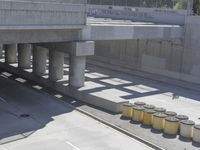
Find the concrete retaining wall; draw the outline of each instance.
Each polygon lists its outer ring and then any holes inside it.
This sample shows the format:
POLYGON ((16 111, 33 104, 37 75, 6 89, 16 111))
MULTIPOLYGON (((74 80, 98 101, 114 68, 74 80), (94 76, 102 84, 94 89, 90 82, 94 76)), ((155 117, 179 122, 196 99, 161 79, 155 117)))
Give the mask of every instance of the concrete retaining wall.
POLYGON ((188 17, 186 23, 185 30, 186 32, 185 36, 185 40, 168 41, 154 40, 137 40, 115 41, 96 41, 96 49, 95 56, 91 57, 91 59, 96 60, 110 64, 121 66, 123 68, 127 68, 132 70, 136 70, 148 72, 165 76, 177 79, 196 83, 200 83, 200 41, 199 43, 200 35, 199 29, 200 23, 200 17, 188 17))
POLYGON ((196 83, 200 83, 200 17, 196 16, 192 16, 194 17, 188 17, 186 21, 186 24, 185 48, 183 56, 183 67, 182 72, 183 74, 182 79, 191 81, 196 83))

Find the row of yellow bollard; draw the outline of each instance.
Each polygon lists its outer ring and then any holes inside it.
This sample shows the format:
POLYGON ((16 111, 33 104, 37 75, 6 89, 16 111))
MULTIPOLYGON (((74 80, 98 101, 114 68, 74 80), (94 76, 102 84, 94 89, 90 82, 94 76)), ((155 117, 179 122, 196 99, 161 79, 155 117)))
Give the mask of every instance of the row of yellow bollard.
POLYGON ((142 122, 142 124, 151 126, 155 129, 159 130, 163 130, 164 133, 172 135, 176 135, 176 134, 180 133, 181 136, 188 138, 193 138, 194 141, 200 143, 200 125, 194 125, 196 124, 187 117, 188 116, 183 115, 179 115, 175 112, 170 111, 166 111, 166 109, 161 107, 160 108, 156 108, 156 107, 152 105, 148 105, 143 102, 136 102, 133 104, 129 103, 125 103, 123 106, 123 117, 125 117, 137 122, 142 122))

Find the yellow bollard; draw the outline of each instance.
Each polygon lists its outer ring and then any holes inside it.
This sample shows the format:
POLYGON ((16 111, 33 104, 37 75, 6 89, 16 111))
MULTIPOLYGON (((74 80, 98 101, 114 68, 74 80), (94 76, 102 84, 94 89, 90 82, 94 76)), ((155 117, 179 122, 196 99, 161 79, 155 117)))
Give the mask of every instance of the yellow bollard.
POLYGON ((193 141, 198 142, 196 143, 200 143, 200 125, 196 125, 194 126, 193 137, 193 141))
POLYGON ((154 110, 157 112, 162 113, 166 112, 166 109, 161 107, 156 107, 154 110))
POLYGON ((180 122, 184 120, 188 120, 190 118, 188 116, 184 115, 177 115, 176 117, 179 121, 179 128, 180 126, 180 122))
POLYGON ((133 120, 134 121, 141 122, 143 120, 143 116, 144 112, 143 113, 144 109, 142 106, 133 106, 132 110, 133 109, 132 121, 133 120))
POLYGON ((156 129, 160 130, 164 129, 165 119, 165 118, 168 116, 162 113, 155 113, 153 116, 153 128, 156 129))
POLYGON ((154 109, 156 107, 153 105, 144 105, 144 108, 147 109, 154 109))
POLYGON ((137 106, 142 106, 146 105, 146 103, 138 101, 133 104, 137 106))
POLYGON ((174 117, 177 116, 177 113, 172 111, 166 111, 165 114, 170 117, 174 117))
POLYGON ((177 115, 176 118, 179 119, 179 122, 183 120, 188 120, 190 118, 188 116, 184 115, 177 115))
POLYGON ((131 118, 132 116, 132 108, 134 105, 130 103, 127 103, 123 104, 123 111, 122 116, 124 117, 131 118))
POLYGON ((173 117, 168 117, 165 119, 164 132, 164 133, 168 134, 172 134, 173 135, 178 133, 179 125, 179 120, 177 118, 173 117))
POLYGON ((194 121, 188 120, 182 120, 180 123, 180 135, 183 137, 188 138, 192 138, 193 136, 193 131, 195 123, 194 121))
POLYGON ((142 121, 144 125, 152 125, 153 119, 153 114, 156 113, 154 110, 150 109, 145 109, 144 112, 143 121, 142 121))

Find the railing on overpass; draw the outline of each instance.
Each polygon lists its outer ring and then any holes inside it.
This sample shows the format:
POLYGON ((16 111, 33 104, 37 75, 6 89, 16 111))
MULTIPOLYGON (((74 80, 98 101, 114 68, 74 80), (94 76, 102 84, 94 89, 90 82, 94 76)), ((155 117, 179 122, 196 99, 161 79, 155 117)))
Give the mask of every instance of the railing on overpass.
POLYGON ((137 21, 153 22, 158 23, 173 24, 180 25, 184 25, 186 16, 194 14, 192 12, 193 0, 88 0, 87 12, 88 16, 100 18, 106 18, 119 19, 137 21))

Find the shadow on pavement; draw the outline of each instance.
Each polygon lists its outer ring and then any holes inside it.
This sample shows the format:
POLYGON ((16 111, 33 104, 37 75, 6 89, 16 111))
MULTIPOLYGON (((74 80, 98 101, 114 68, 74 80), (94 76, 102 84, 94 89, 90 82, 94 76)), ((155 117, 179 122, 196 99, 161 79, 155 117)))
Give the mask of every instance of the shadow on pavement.
POLYGON ((69 107, 65 104, 60 101, 56 101, 53 97, 39 90, 35 90, 28 88, 22 84, 19 84, 6 78, 0 77, 0 121, 1 119, 0 128, 0 144, 8 143, 20 139, 25 138, 33 133, 38 130, 45 127, 49 123, 53 121, 55 116, 57 116, 72 112, 73 108, 69 107))
POLYGON ((164 133, 163 134, 162 136, 165 138, 169 139, 173 139, 177 138, 177 135, 172 135, 164 133))

